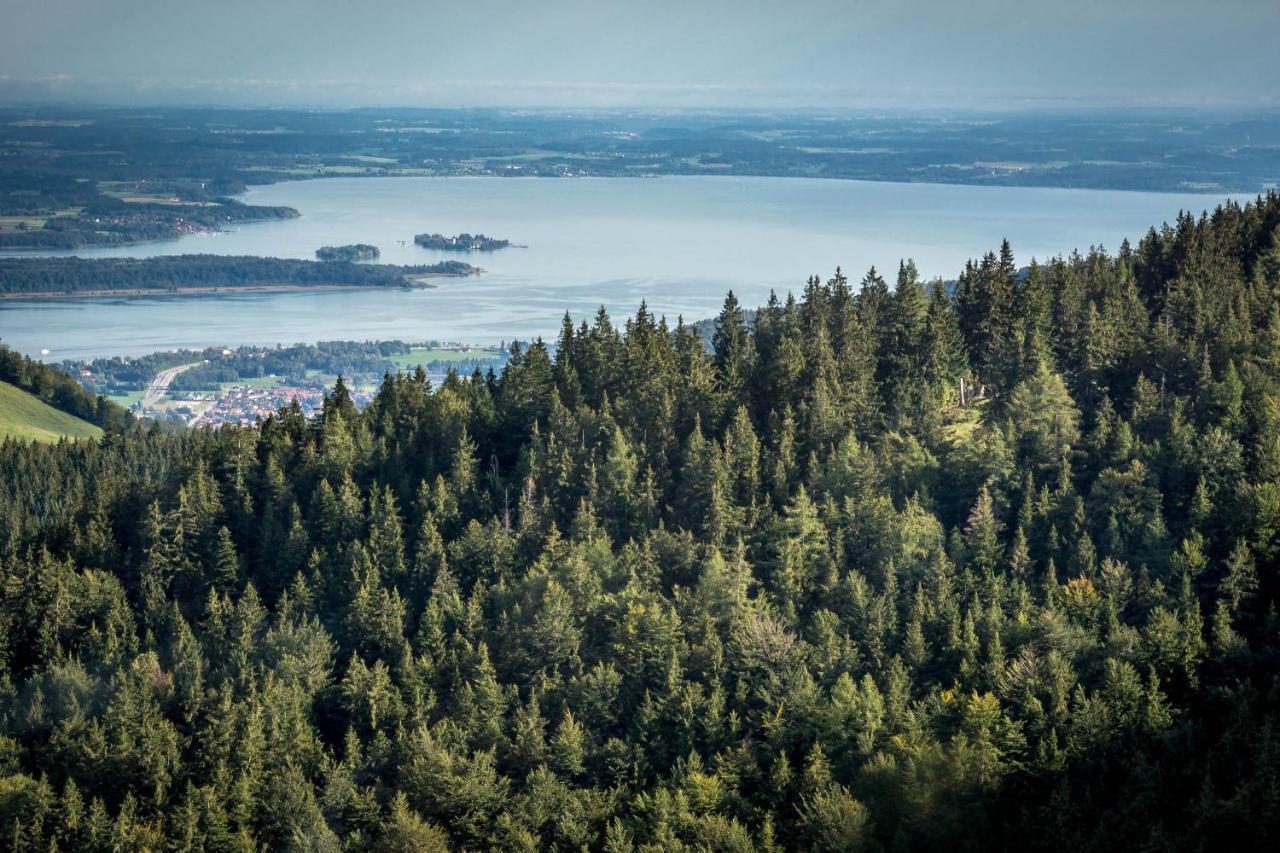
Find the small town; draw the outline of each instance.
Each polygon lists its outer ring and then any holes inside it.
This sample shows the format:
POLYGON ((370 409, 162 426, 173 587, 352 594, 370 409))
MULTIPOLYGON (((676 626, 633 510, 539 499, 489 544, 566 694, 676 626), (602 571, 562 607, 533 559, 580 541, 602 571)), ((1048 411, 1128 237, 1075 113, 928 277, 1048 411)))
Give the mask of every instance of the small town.
MULTIPOLYGON (((316 417, 322 410, 324 391, 315 388, 293 387, 259 388, 248 386, 235 386, 220 394, 193 392, 171 396, 179 405, 172 409, 173 414, 185 421, 188 426, 217 428, 226 425, 248 425, 275 413, 296 399, 306 418, 316 417)), ((362 408, 370 401, 372 395, 369 391, 355 390, 350 393, 357 407, 362 408)))

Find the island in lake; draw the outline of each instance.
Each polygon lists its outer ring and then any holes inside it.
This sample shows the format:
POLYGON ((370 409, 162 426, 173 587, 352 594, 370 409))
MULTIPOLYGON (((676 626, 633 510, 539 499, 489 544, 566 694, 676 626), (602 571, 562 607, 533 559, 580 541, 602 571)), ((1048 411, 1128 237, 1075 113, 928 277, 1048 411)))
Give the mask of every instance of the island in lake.
POLYGON ((452 237, 436 233, 416 235, 414 239, 415 244, 421 247, 435 250, 467 252, 480 251, 493 251, 509 247, 513 245, 508 240, 489 237, 483 234, 470 235, 466 232, 452 237))
POLYGON ((147 295, 169 293, 205 293, 369 287, 397 287, 430 286, 425 279, 441 276, 477 275, 481 270, 465 262, 450 260, 428 265, 357 264, 343 261, 324 262, 250 256, 180 255, 145 258, 108 258, 86 259, 75 257, 0 258, 0 299, 88 296, 147 295))
POLYGON ((380 250, 376 246, 368 244, 350 244, 339 246, 324 246, 316 251, 315 256, 317 260, 326 262, 341 261, 350 262, 376 260, 380 258, 380 250))

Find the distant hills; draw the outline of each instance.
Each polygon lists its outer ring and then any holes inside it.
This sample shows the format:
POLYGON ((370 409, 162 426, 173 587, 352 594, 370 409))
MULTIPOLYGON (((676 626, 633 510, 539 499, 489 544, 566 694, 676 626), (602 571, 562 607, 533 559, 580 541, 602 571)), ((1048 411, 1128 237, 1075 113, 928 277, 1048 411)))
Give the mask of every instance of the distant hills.
POLYGON ((0 244, 10 248, 66 248, 86 244, 118 244, 232 227, 241 222, 296 216, 296 210, 239 203, 233 198, 250 185, 317 177, 457 175, 525 177, 572 176, 743 175, 982 185, 1256 193, 1280 180, 1274 150, 1280 142, 1280 117, 1272 110, 1240 114, 1217 110, 1063 111, 1007 111, 964 115, 797 111, 646 111, 368 110, 331 111, 158 108, 146 110, 11 106, 0 109, 0 244))

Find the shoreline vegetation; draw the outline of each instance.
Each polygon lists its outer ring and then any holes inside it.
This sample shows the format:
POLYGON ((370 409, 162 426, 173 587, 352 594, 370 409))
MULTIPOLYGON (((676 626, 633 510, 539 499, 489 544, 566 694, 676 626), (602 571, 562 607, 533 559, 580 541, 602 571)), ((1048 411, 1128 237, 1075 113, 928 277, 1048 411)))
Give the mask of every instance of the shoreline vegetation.
POLYGON ((109 246, 127 247, 179 239, 185 236, 225 233, 232 224, 294 219, 301 215, 294 207, 250 205, 231 198, 202 201, 175 195, 167 199, 136 202, 131 199, 123 200, 99 194, 86 200, 83 207, 73 206, 33 216, 9 216, 0 211, 0 219, 13 221, 0 223, 0 252, 64 250, 109 246))
POLYGON ((479 275, 481 269, 461 261, 445 261, 428 265, 396 265, 272 258, 253 256, 182 255, 145 258, 110 258, 88 259, 74 257, 0 258, 0 299, 32 299, 98 296, 123 296, 405 287, 430 287, 429 278, 479 275))
MULTIPOLYGON (((194 287, 178 287, 166 289, 95 290, 79 291, 49 291, 29 293, 0 293, 0 301, 13 301, 55 299, 152 297, 243 294, 254 293, 309 292, 326 292, 370 289, 368 286, 352 284, 321 284, 309 285, 287 284, 264 284, 258 285, 194 287)), ((403 286, 408 289, 435 289, 436 285, 430 283, 425 276, 417 279, 406 279, 403 286)))
POLYGON ((263 401, 288 402, 289 395, 278 395, 279 389, 312 391, 311 406, 341 376, 354 393, 368 394, 379 386, 387 375, 411 374, 421 367, 429 378, 444 380, 451 371, 458 376, 473 376, 477 370, 499 369, 508 354, 503 345, 481 346, 433 339, 419 342, 354 340, 230 347, 217 345, 203 348, 159 351, 138 357, 110 357, 66 360, 56 367, 77 380, 90 394, 100 394, 121 405, 127 400, 149 418, 191 425, 191 416, 199 413, 201 425, 214 426, 225 422, 243 423, 245 413, 223 412, 211 419, 204 416, 214 407, 207 405, 241 389, 267 393, 257 398, 255 414, 265 417, 273 407, 262 408, 263 401), (169 374, 164 391, 154 390, 158 377, 169 374))

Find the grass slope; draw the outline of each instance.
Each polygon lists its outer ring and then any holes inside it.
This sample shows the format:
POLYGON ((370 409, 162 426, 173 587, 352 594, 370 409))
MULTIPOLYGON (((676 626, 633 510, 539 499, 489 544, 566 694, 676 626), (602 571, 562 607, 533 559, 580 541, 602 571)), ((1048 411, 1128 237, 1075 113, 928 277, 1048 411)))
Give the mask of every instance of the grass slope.
POLYGON ((10 437, 26 440, 54 442, 64 436, 71 438, 98 438, 103 434, 100 428, 54 408, 28 393, 8 383, 0 382, 0 440, 10 437))

